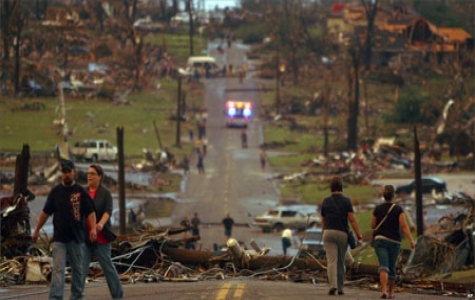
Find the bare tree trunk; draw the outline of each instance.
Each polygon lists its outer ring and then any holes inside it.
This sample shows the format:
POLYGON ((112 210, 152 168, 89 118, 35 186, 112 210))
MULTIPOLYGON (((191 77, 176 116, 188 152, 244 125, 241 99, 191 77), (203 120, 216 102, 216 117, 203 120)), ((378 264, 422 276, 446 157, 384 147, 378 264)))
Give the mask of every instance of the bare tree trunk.
POLYGON ((94 3, 94 10, 96 15, 96 19, 99 26, 100 31, 103 32, 104 30, 104 10, 103 10, 101 1, 98 1, 94 3))
POLYGON ((178 13, 179 9, 178 0, 173 0, 172 5, 172 11, 173 15, 176 15, 178 13))
POLYGON ((283 6, 283 12, 285 17, 285 21, 287 33, 281 32, 280 39, 283 43, 288 45, 290 49, 290 64, 292 69, 293 81, 294 86, 298 85, 299 79, 298 48, 296 29, 297 22, 295 22, 297 7, 299 5, 293 5, 295 4, 293 0, 284 0, 282 4, 283 6))
POLYGON ((14 80, 14 84, 15 94, 19 95, 21 88, 20 80, 21 72, 21 52, 20 52, 22 41, 21 37, 24 24, 24 19, 22 15, 21 9, 20 0, 17 0, 14 5, 14 9, 13 13, 14 17, 11 21, 15 22, 15 26, 14 39, 15 37, 14 46, 15 59, 14 80))
POLYGON ((365 129, 366 133, 365 135, 367 139, 370 137, 369 115, 368 106, 367 86, 367 80, 364 80, 363 83, 363 91, 364 97, 363 95, 364 101, 364 117, 365 129))
MULTIPOLYGON (((349 100, 348 123, 348 131, 347 146, 348 150, 357 151, 358 141, 358 123, 360 99, 359 82, 360 70, 360 50, 354 48, 349 51, 351 62, 352 68, 353 76, 352 80, 349 80, 349 86, 353 86, 353 95, 350 94, 349 100)), ((348 92, 351 93, 351 91, 348 92)))
POLYGON ((3 3, 1 14, 1 25, 2 29, 3 47, 3 51, 4 55, 3 60, 7 62, 10 58, 10 50, 9 52, 10 46, 10 26, 9 26, 11 14, 10 4, 9 0, 5 0, 3 3))
POLYGON ((19 94, 21 89, 20 80, 21 72, 20 74, 21 66, 20 47, 20 41, 21 40, 17 39, 15 44, 14 45, 15 62, 14 77, 14 86, 15 94, 19 94))
POLYGON ((326 89, 325 87, 323 98, 324 111, 323 114, 323 123, 324 145, 324 156, 328 158, 329 148, 329 130, 328 126, 329 122, 329 106, 331 95, 331 82, 327 82, 326 89))
POLYGON ((136 40, 135 49, 135 60, 136 58, 135 67, 135 74, 134 85, 134 89, 138 89, 139 83, 141 79, 140 72, 142 64, 142 56, 143 42, 141 37, 138 37, 134 40, 136 40))
POLYGON ((377 13, 378 3, 379 0, 374 0, 370 3, 366 1, 361 0, 362 4, 365 8, 367 21, 367 29, 365 42, 364 47, 364 51, 365 55, 364 56, 365 70, 369 70, 371 65, 372 57, 372 40, 374 29, 374 21, 377 13))
POLYGON ((189 17, 189 45, 190 55, 191 57, 194 53, 193 44, 194 28, 193 11, 193 1, 191 0, 186 0, 186 6, 189 17))

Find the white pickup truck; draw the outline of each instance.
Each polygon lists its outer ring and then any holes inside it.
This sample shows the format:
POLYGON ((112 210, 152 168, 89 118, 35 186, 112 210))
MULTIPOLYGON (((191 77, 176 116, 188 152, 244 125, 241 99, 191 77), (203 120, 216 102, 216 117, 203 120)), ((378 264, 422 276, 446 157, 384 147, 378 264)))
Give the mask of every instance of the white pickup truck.
POLYGON ((298 206, 280 206, 270 210, 263 214, 254 218, 253 226, 260 227, 263 232, 270 232, 273 230, 279 232, 285 229, 305 230, 307 228, 315 227, 321 224, 321 217, 317 214, 314 205, 311 212, 297 205, 298 206))
POLYGON ((118 151, 117 147, 113 146, 109 141, 105 140, 83 140, 85 141, 75 143, 73 149, 72 147, 72 152, 76 160, 84 160, 96 162, 97 161, 116 161, 118 157, 118 151))

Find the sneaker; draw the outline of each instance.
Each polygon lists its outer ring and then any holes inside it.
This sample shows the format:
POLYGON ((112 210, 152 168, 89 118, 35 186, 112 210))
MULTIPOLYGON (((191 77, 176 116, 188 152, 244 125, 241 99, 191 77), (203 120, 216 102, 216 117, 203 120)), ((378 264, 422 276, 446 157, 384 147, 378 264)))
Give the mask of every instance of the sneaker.
POLYGON ((336 288, 331 288, 328 293, 330 295, 335 295, 335 294, 337 290, 336 288))

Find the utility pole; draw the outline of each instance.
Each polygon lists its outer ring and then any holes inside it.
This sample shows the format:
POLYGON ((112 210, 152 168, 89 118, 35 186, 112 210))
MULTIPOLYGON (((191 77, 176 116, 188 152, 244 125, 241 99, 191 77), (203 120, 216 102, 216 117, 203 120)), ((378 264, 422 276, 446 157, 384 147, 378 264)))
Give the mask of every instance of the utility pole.
POLYGON ((276 71, 276 83, 275 81, 276 87, 276 99, 275 103, 276 115, 279 115, 280 113, 280 88, 280 47, 281 46, 277 45, 276 50, 276 67, 275 65, 276 71))
POLYGON ((125 193, 125 177, 124 154, 124 127, 117 127, 116 132, 117 130, 117 136, 118 158, 118 173, 119 195, 119 227, 121 236, 126 234, 126 216, 125 193))
POLYGON ((417 132, 417 128, 414 124, 414 161, 415 191, 416 213, 416 217, 417 233, 418 237, 423 235, 424 233, 423 207, 422 199, 421 182, 421 158, 419 142, 417 132))
POLYGON ((181 117, 182 90, 182 78, 180 75, 178 78, 178 82, 177 101, 176 120, 176 141, 175 143, 176 147, 180 148, 181 146, 180 138, 181 136, 181 117))

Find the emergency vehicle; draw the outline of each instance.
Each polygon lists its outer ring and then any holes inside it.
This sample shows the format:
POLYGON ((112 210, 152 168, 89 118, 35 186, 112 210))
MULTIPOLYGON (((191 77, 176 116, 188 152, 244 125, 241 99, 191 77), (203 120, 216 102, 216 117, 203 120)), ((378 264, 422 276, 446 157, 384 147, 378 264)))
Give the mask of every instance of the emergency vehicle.
POLYGON ((252 103, 249 101, 245 101, 227 100, 226 103, 227 127, 230 128, 247 128, 250 119, 252 115, 252 103))

